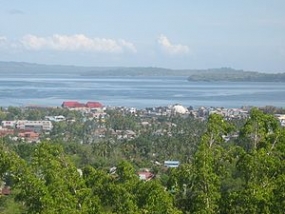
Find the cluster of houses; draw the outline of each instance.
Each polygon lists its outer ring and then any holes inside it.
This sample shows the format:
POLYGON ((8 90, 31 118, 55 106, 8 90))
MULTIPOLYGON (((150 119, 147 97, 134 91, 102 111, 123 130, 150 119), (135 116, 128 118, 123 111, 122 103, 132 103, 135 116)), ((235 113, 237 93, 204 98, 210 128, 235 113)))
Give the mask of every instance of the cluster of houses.
MULTIPOLYGON (((214 113, 222 115, 226 120, 240 119, 244 119, 248 117, 250 108, 234 108, 212 107, 200 107, 195 110, 192 106, 188 107, 178 104, 171 105, 167 106, 151 107, 143 109, 139 109, 126 107, 116 107, 104 106, 103 103, 91 101, 84 103, 76 101, 64 101, 61 106, 67 109, 82 112, 86 120, 96 120, 101 124, 94 131, 93 136, 97 138, 105 138, 106 136, 118 139, 134 139, 140 133, 136 133, 132 130, 112 130, 108 129, 104 126, 105 120, 108 117, 107 110, 112 109, 117 110, 125 114, 131 114, 140 117, 142 127, 147 127, 152 125, 151 123, 157 118, 163 116, 181 115, 183 117, 191 116, 198 119, 205 120, 209 115, 214 113)), ((54 116, 45 116, 43 120, 35 121, 24 120, 2 121, 0 128, 0 136, 11 135, 17 133, 17 138, 24 139, 29 142, 38 142, 41 133, 49 133, 53 128, 53 123, 70 120, 61 115, 56 115, 54 116)), ((154 135, 172 135, 167 131, 170 129, 159 129, 154 131, 154 135)), ((276 115, 282 126, 285 126, 285 115, 276 115)), ((177 124, 167 124, 170 126, 174 126, 177 124)))
MULTIPOLYGON (((44 133, 49 133, 53 128, 53 123, 55 122, 68 121, 65 117, 61 115, 56 115, 54 116, 45 116, 43 120, 32 121, 30 120, 5 120, 1 121, 0 130, 0 137, 7 136, 13 136, 11 139, 16 141, 20 139, 28 142, 40 142, 40 135, 44 133)), ((102 109, 103 105, 98 102, 92 102, 82 103, 75 101, 67 101, 62 103, 62 107, 71 110, 79 110, 83 111, 84 110, 92 113, 95 118, 99 118, 101 115, 105 116, 105 113, 101 111, 99 112, 92 112, 90 110, 98 109, 102 109)))
POLYGON ((76 110, 86 112, 93 112, 93 117, 97 118, 106 116, 105 110, 109 108, 118 109, 124 112, 135 114, 139 111, 141 116, 151 117, 154 116, 169 116, 175 114, 186 115, 191 115, 197 118, 204 119, 210 115, 214 113, 222 115, 225 118, 230 120, 233 119, 243 119, 248 117, 249 112, 249 108, 234 108, 212 107, 200 107, 195 110, 192 106, 188 107, 182 106, 184 105, 177 104, 166 106, 151 107, 143 109, 138 110, 132 107, 131 108, 127 107, 106 107, 99 102, 91 102, 83 103, 76 101, 64 101, 61 106, 64 108, 67 108, 71 110, 76 110))
POLYGON ((183 105, 176 104, 174 105, 167 106, 163 107, 159 107, 147 108, 142 112, 146 115, 151 116, 168 116, 177 114, 186 116, 190 115, 196 118, 203 119, 201 120, 206 119, 209 115, 214 113, 222 115, 225 118, 230 120, 233 119, 243 119, 248 117, 249 113, 249 109, 245 108, 231 108, 209 107, 203 107, 203 106, 196 109, 195 110, 192 106, 188 107, 184 107, 183 105))
POLYGON ((214 114, 212 113, 218 114, 222 116, 226 119, 228 120, 235 119, 246 119, 248 117, 249 111, 245 109, 235 108, 231 108, 227 109, 223 108, 214 108, 210 109, 209 114, 214 114))
MULTIPOLYGON (((123 114, 131 114, 140 117, 142 127, 147 127, 152 125, 150 120, 163 116, 169 117, 173 115, 180 115, 184 117, 192 116, 199 119, 204 120, 211 114, 216 113, 221 115, 228 120, 237 119, 248 118, 248 109, 239 108, 235 108, 225 109, 227 108, 202 107, 195 109, 191 106, 187 108, 183 105, 177 104, 167 106, 151 107, 143 109, 138 109, 131 107, 131 108, 122 106, 120 107, 109 106, 105 107, 101 103, 97 102, 92 102, 82 103, 75 101, 66 101, 62 103, 62 107, 78 111, 85 113, 86 119, 96 119, 97 121, 101 120, 103 125, 106 117, 108 117, 106 110, 115 110, 120 112, 123 114)), ((94 129, 93 137, 98 138, 105 138, 106 136, 118 139, 133 139, 139 135, 132 130, 111 130, 102 125, 95 130, 94 129)), ((167 135, 171 136, 171 133, 163 129, 159 129, 154 131, 153 135, 167 135)), ((169 126, 174 126, 177 124, 169 124, 169 126)))
POLYGON ((52 130, 53 126, 52 122, 47 120, 32 121, 28 120, 14 120, 10 121, 3 121, 1 122, 0 131, 0 136, 11 135, 17 135, 11 139, 16 140, 21 139, 29 142, 39 142, 40 134, 49 132, 52 130))

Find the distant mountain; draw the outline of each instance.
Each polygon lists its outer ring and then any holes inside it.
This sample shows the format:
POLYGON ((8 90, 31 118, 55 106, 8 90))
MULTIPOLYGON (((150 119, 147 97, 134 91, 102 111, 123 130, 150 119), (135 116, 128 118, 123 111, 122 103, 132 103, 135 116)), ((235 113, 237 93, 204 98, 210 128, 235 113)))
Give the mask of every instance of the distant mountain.
POLYGON ((89 77, 96 76, 163 76, 167 75, 172 76, 189 76, 189 72, 185 70, 174 70, 161 68, 147 67, 89 67, 79 66, 57 65, 51 65, 37 64, 21 62, 0 62, 0 74, 13 75, 18 74, 25 75, 29 75, 33 74, 37 75, 46 74, 54 74, 52 75, 61 74, 74 74, 82 76, 91 76, 89 77))
POLYGON ((114 76, 146 76, 150 77, 155 76, 182 76, 189 81, 242 81, 275 82, 273 81, 281 82, 285 82, 285 73, 273 74, 255 72, 249 71, 237 70, 230 68, 209 69, 205 70, 189 69, 171 69, 152 67, 89 67, 79 66, 57 65, 49 65, 20 62, 0 62, 0 75, 5 77, 10 75, 28 76, 35 75, 33 76, 48 75, 46 74, 53 76, 67 74, 65 75, 82 76, 91 77, 114 76))

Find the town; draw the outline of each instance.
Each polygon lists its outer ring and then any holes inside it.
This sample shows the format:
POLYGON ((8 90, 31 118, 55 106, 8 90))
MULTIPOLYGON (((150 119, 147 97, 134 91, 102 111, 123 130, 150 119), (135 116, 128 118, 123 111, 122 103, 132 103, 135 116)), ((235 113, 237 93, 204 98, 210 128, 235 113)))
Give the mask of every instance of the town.
MULTIPOLYGON (((159 124, 157 118, 161 117, 170 118, 171 116, 178 115, 185 118, 188 117, 192 117, 201 120, 205 120, 209 115, 214 113, 222 115, 226 120, 245 119, 248 117, 248 109, 239 108, 229 109, 210 107, 212 108, 201 107, 197 109, 190 107, 187 108, 179 104, 163 107, 152 107, 141 109, 122 107, 117 107, 105 106, 99 102, 87 102, 86 104, 75 101, 64 101, 61 107, 45 107, 37 106, 15 107, 10 107, 13 109, 17 108, 21 112, 29 111, 33 112, 38 111, 46 112, 50 109, 54 112, 60 112, 63 110, 71 111, 75 111, 81 115, 80 119, 83 121, 92 121, 98 124, 98 126, 94 126, 92 137, 97 138, 105 138, 109 132, 112 138, 123 139, 132 139, 140 134, 130 129, 125 130, 111 129, 108 130, 105 124, 105 119, 110 117, 109 110, 119 112, 123 115, 131 115, 136 118, 138 123, 143 127, 150 126, 154 126, 159 124)), ((1 120, 0 133, 0 137, 8 136, 15 141, 23 141, 29 143, 37 143, 44 139, 44 136, 49 136, 53 133, 52 131, 55 123, 71 123, 75 122, 76 117, 68 117, 56 114, 52 115, 42 115, 34 119, 38 120, 30 120, 26 118, 17 119, 18 115, 10 116, 9 120, 5 120, 5 115, 10 115, 9 108, 2 108, 1 112, 2 116, 1 120)), ((160 135, 165 134, 168 130, 162 129, 158 129, 153 132, 160 135)), ((284 116, 280 114, 280 122, 284 125, 284 116)), ((167 126, 176 126, 176 124, 171 124, 167 122, 167 126)), ((90 143, 88 142, 80 142, 83 143, 90 143)), ((171 135, 169 132, 166 134, 171 135)))
MULTIPOLYGON (((227 120, 240 120, 248 118, 248 109, 237 109, 211 108, 201 107, 197 109, 190 107, 187 108, 181 105, 177 104, 165 107, 151 107, 144 109, 105 106, 99 102, 93 102, 81 103, 77 101, 64 101, 60 107, 45 107, 37 106, 15 107, 2 108, 1 113, 1 117, 0 136, 6 138, 15 143, 39 143, 42 141, 47 141, 60 138, 61 140, 66 142, 75 141, 80 144, 89 144, 100 143, 101 140, 110 140, 114 142, 127 141, 137 138, 147 129, 153 127, 151 135, 158 137, 163 136, 171 138, 173 134, 172 128, 178 125, 170 121, 172 117, 191 118, 200 121, 205 121, 209 115, 214 113, 222 115, 227 120), (126 118, 132 117, 132 121, 124 121, 129 124, 122 125, 116 124, 111 125, 109 121, 118 120, 113 123, 118 123, 125 118, 116 118, 116 113, 126 118), (83 135, 70 130, 68 127, 78 126, 75 124, 81 124, 79 132, 84 133, 83 135), (134 129, 127 126, 136 122, 132 127, 137 127, 134 129), (67 125, 65 129, 62 129, 63 124, 67 125)), ((147 180, 153 179, 156 175, 151 172, 149 168, 144 167, 137 172, 141 180, 147 180)), ((169 160, 165 159, 163 164, 157 160, 153 160, 153 163, 158 166, 171 167, 179 167, 180 160, 169 160)), ((115 173, 117 167, 110 167, 110 173, 115 173)), ((225 140, 229 137, 225 135, 225 140)))
MULTIPOLYGON (((172 134, 165 129, 161 129, 164 125, 171 126, 176 126, 176 124, 172 124, 168 121, 163 124, 156 119, 164 117, 169 118, 175 116, 179 116, 184 118, 191 117, 201 121, 206 120, 209 115, 214 113, 221 115, 227 120, 241 120, 247 118, 250 107, 236 108, 231 108, 227 109, 222 107, 200 107, 196 109, 190 106, 188 108, 178 104, 162 107, 149 107, 144 109, 140 109, 124 107, 119 107, 105 106, 99 102, 87 102, 86 104, 75 101, 64 101, 61 107, 45 107, 37 106, 15 107, 10 107, 13 109, 17 109, 21 112, 29 111, 34 112, 38 111, 47 112, 54 112, 54 115, 46 115, 42 114, 34 120, 29 120, 29 118, 24 118, 18 119, 18 115, 9 116, 11 113, 8 108, 2 108, 0 122, 1 122, 0 131, 0 137, 8 136, 15 141, 22 141, 30 143, 37 143, 46 138, 49 139, 53 133, 58 131, 53 131, 55 123, 74 123, 76 119, 75 117, 67 117, 72 112, 79 113, 81 122, 92 121, 98 125, 93 125, 92 138, 96 139, 109 137, 119 139, 132 139, 139 136, 139 132, 129 129, 122 130, 120 129, 108 129, 105 123, 107 118, 111 116, 108 112, 113 111, 119 112, 122 115, 132 115, 141 127, 154 126, 159 128, 152 134, 162 135, 166 134, 170 135, 172 134), (65 112, 65 116, 58 114, 63 111, 65 112), (6 120, 5 114, 10 119, 6 120)), ((285 114, 275 114, 282 126, 285 126, 285 114)), ((81 143, 90 143, 91 139, 87 142, 81 141, 81 143)))
MULTIPOLYGON (((133 181, 137 185, 153 185, 158 180, 161 193, 166 197, 183 195, 192 188, 185 183, 191 174, 179 175, 191 169, 191 173, 200 173, 200 160, 209 161, 202 158, 212 158, 223 167, 232 164, 234 168, 236 162, 230 163, 226 162, 227 155, 231 155, 231 158, 244 161, 241 156, 230 153, 231 149, 238 153, 239 148, 249 152, 256 147, 253 143, 245 144, 253 138, 260 142, 260 146, 267 142, 262 139, 274 139, 274 132, 279 133, 277 127, 281 127, 281 137, 277 136, 272 145, 265 147, 273 149, 278 139, 282 140, 285 118, 284 109, 268 106, 262 108, 250 107, 233 108, 213 107, 188 107, 178 104, 140 109, 121 106, 105 106, 97 101, 91 101, 84 103, 76 101, 64 101, 61 106, 52 107, 32 106, 18 107, 10 106, 6 108, 2 107, 0 113, 1 158, 3 171, 0 186, 0 198, 13 199, 18 191, 24 191, 31 174, 37 179, 42 180, 42 173, 46 173, 44 180, 59 174, 66 180, 69 172, 73 170, 77 179, 95 179, 96 186, 88 186, 88 188, 97 188, 98 182, 103 182, 100 192, 114 184, 118 188, 121 182, 133 181), (21 160, 31 165, 31 173, 21 173, 21 160), (198 155, 208 152, 210 156, 202 156, 198 155), (249 132, 256 130, 258 134, 253 135, 249 132), (73 169, 66 167, 68 163, 72 165, 73 169), (224 156, 219 151, 229 152, 224 156), (15 180, 14 175, 22 179, 15 180), (179 176, 186 176, 181 181, 179 176), (49 164, 56 164, 52 168, 49 164), (57 166, 64 167, 58 170, 57 166), (212 144, 215 144, 212 152, 212 144)), ((227 171, 233 173, 232 169, 228 167, 227 171)), ((15 201, 13 206, 20 206, 15 201)), ((114 197, 119 193, 113 192, 114 197)), ((223 180, 226 186, 227 179, 223 180)), ((34 196, 35 193, 26 193, 34 196)), ((236 187, 241 188, 237 182, 236 187)), ((222 180, 223 174, 219 175, 222 180)), ((177 206, 182 210, 185 208, 177 206)), ((116 206, 121 207, 120 203, 116 206)))

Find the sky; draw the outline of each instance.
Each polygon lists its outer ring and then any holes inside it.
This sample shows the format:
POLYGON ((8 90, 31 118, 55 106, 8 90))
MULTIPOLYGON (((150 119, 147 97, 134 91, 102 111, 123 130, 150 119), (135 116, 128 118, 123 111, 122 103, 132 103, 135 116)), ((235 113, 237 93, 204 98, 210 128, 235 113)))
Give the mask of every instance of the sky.
POLYGON ((0 0, 0 61, 13 61, 49 64, 92 66, 159 67, 177 69, 201 69, 227 67, 245 70, 276 73, 285 71, 285 0, 175 0, 145 0, 141 1, 125 0, 52 0, 48 1, 40 0, 0 0))

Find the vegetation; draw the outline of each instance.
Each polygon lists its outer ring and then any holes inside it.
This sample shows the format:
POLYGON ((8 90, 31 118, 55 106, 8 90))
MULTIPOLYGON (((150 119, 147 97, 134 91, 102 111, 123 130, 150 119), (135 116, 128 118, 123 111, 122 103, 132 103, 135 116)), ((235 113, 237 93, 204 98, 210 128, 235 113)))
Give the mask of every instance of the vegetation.
POLYGON ((223 68, 219 69, 215 69, 201 70, 199 72, 195 72, 191 74, 188 78, 188 81, 204 81, 208 82, 215 81, 220 81, 241 82, 284 82, 285 80, 285 73, 276 73, 272 74, 247 71, 240 70, 236 70, 229 68, 223 68))
POLYGON ((154 67, 90 67, 70 66, 48 65, 14 62, 0 62, 0 74, 11 76, 24 77, 36 75, 50 75, 55 78, 58 75, 67 75, 67 77, 74 76, 87 76, 91 78, 96 77, 125 77, 123 76, 149 77, 179 76, 187 78, 187 76, 189 81, 233 81, 269 82, 285 82, 285 73, 266 73, 249 71, 237 70, 230 68, 204 69, 169 69, 154 67))
POLYGON ((89 121, 84 120, 84 115, 59 109, 47 110, 40 110, 36 114, 34 109, 22 111, 10 107, 8 113, 0 111, 1 118, 30 117, 37 118, 44 115, 43 111, 58 111, 67 116, 75 118, 75 122, 69 126, 67 121, 56 123, 53 131, 48 138, 37 144, 29 144, 22 142, 15 142, 7 137, 2 138, 0 145, 0 177, 2 182, 11 187, 11 194, 6 196, 0 196, 0 213, 145 213, 279 213, 283 213, 285 202, 285 167, 284 157, 285 151, 285 130, 274 116, 257 109, 253 108, 248 119, 240 121, 226 121, 221 115, 211 114, 205 122, 191 117, 183 117, 176 115, 165 117, 149 118, 149 125, 144 127, 132 113, 127 114, 120 111, 111 110, 105 120, 103 125, 113 130, 132 129, 141 134, 137 137, 132 139, 119 139, 111 134, 104 138, 94 138, 93 134, 94 130, 102 127, 102 119, 89 121), (149 181, 141 181, 136 173, 142 168, 149 168, 156 177, 149 181), (166 168, 161 163, 165 160, 179 160, 182 164, 177 168, 166 168), (238 136, 226 141, 225 136, 230 136, 234 133, 238 136), (110 171, 115 165, 117 170, 110 171))

